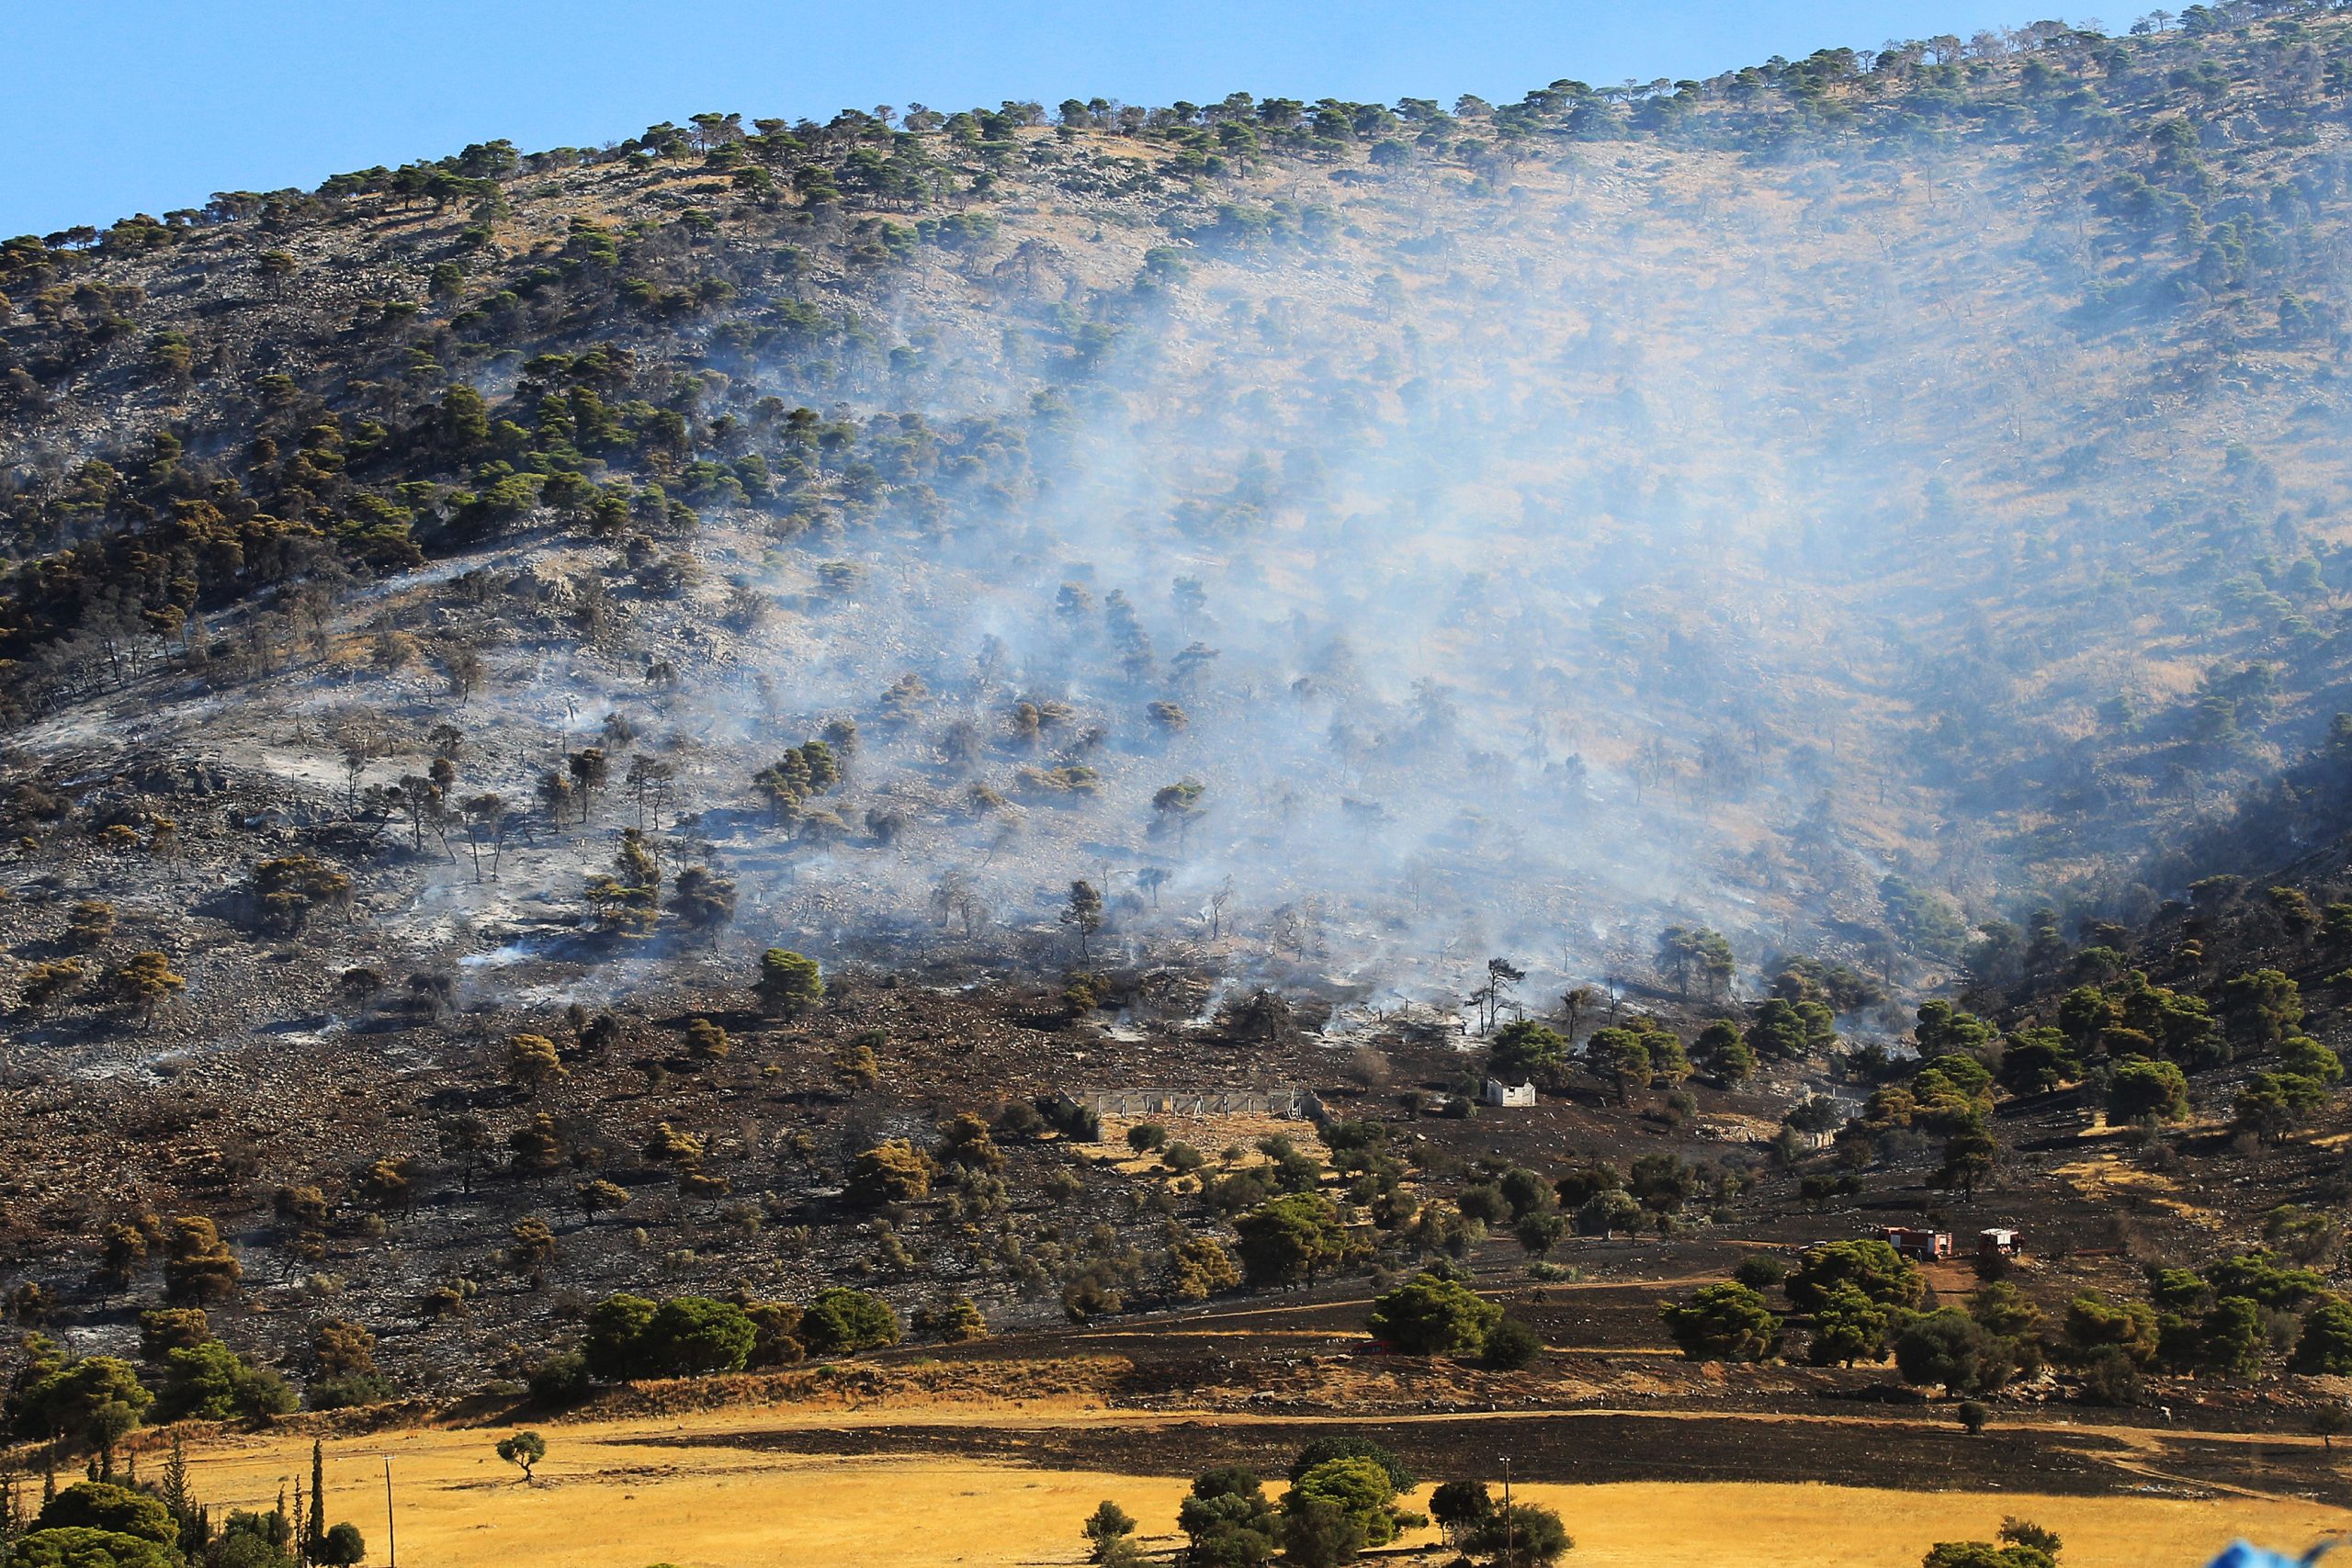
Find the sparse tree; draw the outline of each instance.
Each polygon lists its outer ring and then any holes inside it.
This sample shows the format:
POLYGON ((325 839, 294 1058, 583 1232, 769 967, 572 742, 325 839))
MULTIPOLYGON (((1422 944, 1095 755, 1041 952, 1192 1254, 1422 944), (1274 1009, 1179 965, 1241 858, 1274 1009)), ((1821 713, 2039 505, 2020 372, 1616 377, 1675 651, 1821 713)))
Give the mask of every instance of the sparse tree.
POLYGON ((1102 894, 1088 881, 1080 879, 1070 883, 1065 907, 1060 916, 1061 923, 1072 931, 1080 942, 1081 964, 1089 960, 1091 939, 1102 928, 1105 919, 1105 908, 1102 894))
POLYGON ((546 1458, 547 1445, 542 1436, 536 1430, 520 1430, 499 1441, 495 1450, 499 1458, 520 1468, 524 1483, 529 1483, 534 1478, 534 1467, 546 1458))

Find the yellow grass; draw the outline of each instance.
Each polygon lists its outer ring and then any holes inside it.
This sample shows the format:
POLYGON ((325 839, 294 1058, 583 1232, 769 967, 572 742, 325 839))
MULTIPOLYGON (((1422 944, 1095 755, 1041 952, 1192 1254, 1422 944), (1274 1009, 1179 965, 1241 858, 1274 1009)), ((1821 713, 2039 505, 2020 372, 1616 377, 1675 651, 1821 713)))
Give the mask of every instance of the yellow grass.
MULTIPOLYGON (((528 1487, 491 1451, 501 1430, 415 1429, 328 1442, 329 1518, 359 1524, 377 1564, 385 1560, 382 1459, 392 1459, 401 1556, 418 1568, 644 1568, 656 1562, 707 1568, 917 1568, 960 1562, 994 1568, 1080 1562, 1078 1522, 1106 1496, 1136 1516, 1151 1546, 1171 1546, 1182 1482, 945 1459, 889 1457, 807 1458, 719 1445, 683 1449, 656 1446, 666 1436, 721 1437, 750 1425, 809 1424, 812 1412, 734 1412, 672 1420, 546 1426, 550 1455, 528 1487)), ((2004 1494, 1917 1494, 1819 1485, 1634 1483, 1521 1486, 1519 1495, 1559 1509, 1578 1543, 1568 1568, 1912 1568, 1935 1540, 1988 1538, 2007 1513, 2030 1517, 2064 1534, 2066 1568, 2195 1568, 2236 1534, 2295 1548, 2348 1522, 2343 1512, 2285 1498, 2068 1498, 2004 1494)), ((209 1445, 190 1455, 195 1482, 220 1518, 227 1506, 266 1506, 308 1471, 308 1441, 284 1435, 209 1445)), ((1035 1423, 1035 1406, 930 1413, 932 1421, 1035 1423)), ((1125 1419, 1114 1414, 1071 1408, 1069 1421, 1125 1419)), ((817 1424, 855 1423, 837 1411, 817 1424)))
POLYGON ((2117 1156, 2106 1154, 2086 1161, 2059 1168, 2051 1174, 2070 1180, 2084 1196, 2094 1199, 2109 1198, 2127 1191, 2139 1193, 2154 1205, 2208 1228, 2219 1228, 2221 1218, 2211 1211, 2171 1195, 2177 1191, 2177 1183, 2163 1174, 2124 1165, 2117 1156))

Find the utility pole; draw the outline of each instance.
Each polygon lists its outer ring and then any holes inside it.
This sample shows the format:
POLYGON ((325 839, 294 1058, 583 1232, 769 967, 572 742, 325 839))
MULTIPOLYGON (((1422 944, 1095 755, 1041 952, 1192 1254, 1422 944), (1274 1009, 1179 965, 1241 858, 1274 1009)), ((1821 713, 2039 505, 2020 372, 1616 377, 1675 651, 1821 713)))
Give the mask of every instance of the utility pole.
POLYGON ((1504 1568, 1515 1568, 1514 1545, 1513 1538, 1515 1524, 1511 1512, 1510 1459, 1507 1456, 1502 1459, 1504 1472, 1504 1513, 1506 1528, 1506 1549, 1503 1559, 1504 1568))
POLYGON ((387 1502, 387 1541, 389 1568, 397 1568, 397 1550, 394 1522, 392 1482, 389 1451, 381 1454, 384 1469, 387 1502))

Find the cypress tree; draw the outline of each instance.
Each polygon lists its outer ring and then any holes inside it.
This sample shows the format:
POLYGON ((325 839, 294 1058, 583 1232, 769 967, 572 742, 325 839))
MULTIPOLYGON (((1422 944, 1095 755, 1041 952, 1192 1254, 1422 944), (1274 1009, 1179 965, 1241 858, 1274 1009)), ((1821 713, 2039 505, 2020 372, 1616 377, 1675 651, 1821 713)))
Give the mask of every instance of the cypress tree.
POLYGON ((306 1562, 315 1561, 317 1552, 326 1535, 325 1511, 323 1505, 323 1472, 322 1441, 314 1438, 311 1486, 311 1512, 301 1557, 306 1562))

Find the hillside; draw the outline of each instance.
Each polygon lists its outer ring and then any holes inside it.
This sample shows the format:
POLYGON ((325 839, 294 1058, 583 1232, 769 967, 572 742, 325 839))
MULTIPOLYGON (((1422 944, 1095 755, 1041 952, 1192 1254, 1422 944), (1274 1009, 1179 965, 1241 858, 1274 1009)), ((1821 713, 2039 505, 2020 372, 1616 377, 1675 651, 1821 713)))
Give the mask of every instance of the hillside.
MULTIPOLYGON (((0 245, 0 1285, 17 1326, 8 1414, 28 1469, 122 1437, 56 1392, 110 1356, 160 1395, 150 1423, 380 1405, 359 1422, 824 1397, 860 1352, 955 1388, 1004 1361, 1110 1408, 1253 1421, 1265 1403, 1387 1420, 1452 1464, 1489 1444, 1406 1428, 1509 1408, 1547 1424, 1525 1479, 1563 1484, 1631 1451, 1575 1411, 1820 1423, 1810 1446, 1690 1438, 1678 1483, 1832 1480, 1877 1453, 1900 1483, 2119 1497, 2155 1482, 2233 1495, 2241 1447, 2327 1426, 2351 1375, 2340 1090, 2352 931, 2346 241, 2352 236, 2352 16, 2246 5, 2115 38, 2049 25, 1605 90, 1561 80, 1512 105, 1080 102, 793 123, 706 113, 601 150, 472 146, 447 159, 0 245), (1813 1245, 1901 1224, 2024 1229, 2025 1264, 1940 1262, 1856 1319, 1791 1292, 1742 1351, 1668 1333, 1700 1287, 1774 1278, 1813 1245), (1371 1299, 1430 1266, 1533 1325, 1529 1364, 1358 1356, 1371 1299), (1929 1390, 1992 1398, 2018 1432, 1962 1462, 1934 1414, 1869 1416, 1929 1390), (1943 1378, 1888 1358, 1926 1320, 2005 1370, 1943 1378), (1248 1089, 1274 1107, 1147 1113, 1096 1095, 1248 1089), (1488 1074, 1535 1086, 1532 1106, 1472 1106, 1488 1074)), ((1174 1461, 1070 1440, 1069 1467, 1160 1477, 1174 1461)), ((2292 1497, 2352 1496, 2298 1437, 2292 1497)), ((1187 1432, 1182 1463, 1230 1458, 1221 1427, 1187 1432)))
POLYGON ((363 784, 419 772, 435 723, 469 732, 462 782, 525 808, 549 757, 616 711, 697 777, 677 809, 742 808, 770 752, 847 716, 869 742, 830 835, 919 856, 834 852, 861 937, 922 922, 949 863, 1005 919, 1090 865, 1164 874, 1143 901, 1188 917, 1229 879, 1239 921, 1307 942, 1335 920, 1355 976, 1500 947, 1578 975, 1640 957, 1661 913, 1731 928, 1751 955, 1840 938, 1882 962, 1951 960, 1962 927, 2023 893, 2116 898, 2157 832, 2209 809, 2324 727, 2336 702, 2338 333, 2328 264, 2344 216, 2340 23, 2317 17, 2115 40, 2046 30, 1998 47, 1815 59, 1632 97, 1559 85, 1501 110, 1244 103, 1040 128, 1014 110, 906 131, 853 114, 820 128, 707 117, 602 153, 475 148, 440 166, 375 172, 8 250, 10 648, 26 759, 85 775, 203 750, 245 789, 333 795, 338 709, 383 721, 363 784), (989 852, 1012 822, 1024 836, 1017 874, 989 852), (1157 791, 1190 778, 1199 802, 1155 812, 1157 791))

